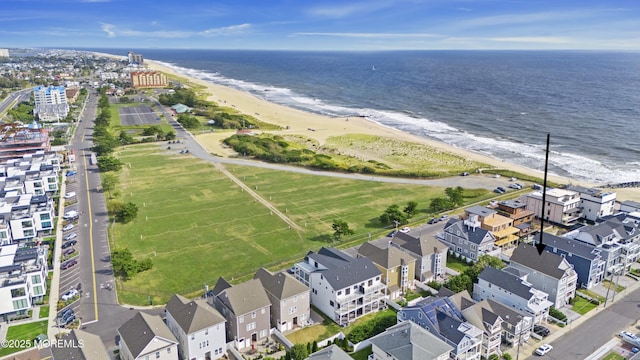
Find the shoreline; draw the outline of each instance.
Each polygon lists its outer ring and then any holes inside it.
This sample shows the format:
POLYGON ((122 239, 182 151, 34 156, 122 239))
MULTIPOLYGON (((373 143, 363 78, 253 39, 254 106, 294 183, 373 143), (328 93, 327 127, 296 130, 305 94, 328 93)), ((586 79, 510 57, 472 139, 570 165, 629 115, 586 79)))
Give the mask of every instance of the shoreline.
MULTIPOLYGON (((281 126, 284 130, 266 132, 282 135, 303 135, 324 144, 328 138, 348 134, 360 134, 373 135, 392 138, 399 140, 426 145, 444 152, 455 154, 474 161, 486 164, 498 169, 505 169, 528 175, 543 178, 543 172, 512 163, 483 154, 460 148, 438 141, 411 134, 391 127, 385 126, 361 116, 343 117, 333 117, 309 112, 279 104, 266 101, 251 94, 228 86, 216 84, 178 72, 172 68, 151 60, 145 59, 145 63, 151 69, 163 72, 187 79, 191 82, 204 87, 207 94, 207 100, 232 108, 242 113, 253 116, 263 122, 281 126)), ((209 152, 226 156, 230 155, 229 150, 220 146, 212 145, 229 136, 229 133, 214 133, 196 136, 209 139, 202 142, 207 144, 209 152)), ((597 184, 550 174, 547 179, 557 183, 578 185, 591 188, 595 187, 602 188, 603 184, 597 184)), ((640 189, 634 188, 610 189, 617 194, 620 200, 640 200, 640 189)), ((123 58, 116 56, 111 56, 115 58, 123 58)))

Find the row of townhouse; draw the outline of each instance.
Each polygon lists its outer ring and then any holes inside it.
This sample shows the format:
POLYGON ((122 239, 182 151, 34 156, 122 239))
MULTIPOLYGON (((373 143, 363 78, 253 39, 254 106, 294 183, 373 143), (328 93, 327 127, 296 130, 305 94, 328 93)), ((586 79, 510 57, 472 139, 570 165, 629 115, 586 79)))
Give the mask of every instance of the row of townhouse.
POLYGON ((47 253, 48 249, 45 247, 29 248, 19 248, 17 244, 0 246, 0 314, 6 322, 12 318, 26 314, 29 309, 36 303, 43 301, 47 291, 46 282, 48 270, 47 263, 47 253))

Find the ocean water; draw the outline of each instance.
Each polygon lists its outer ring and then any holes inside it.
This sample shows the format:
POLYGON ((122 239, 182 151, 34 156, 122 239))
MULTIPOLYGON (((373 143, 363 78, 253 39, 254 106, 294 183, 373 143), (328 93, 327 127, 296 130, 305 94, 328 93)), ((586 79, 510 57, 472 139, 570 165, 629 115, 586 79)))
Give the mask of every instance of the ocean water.
MULTIPOLYGON (((404 51, 382 52, 296 52, 274 51, 170 50, 145 49, 136 51, 151 59, 172 67, 181 73, 216 83, 237 88, 273 102, 332 116, 363 116, 371 121, 538 170, 544 169, 544 147, 547 132, 551 134, 550 171, 555 174, 598 183, 640 182, 640 53, 568 51, 404 51)), ((125 56, 127 49, 94 49, 103 52, 125 56)))

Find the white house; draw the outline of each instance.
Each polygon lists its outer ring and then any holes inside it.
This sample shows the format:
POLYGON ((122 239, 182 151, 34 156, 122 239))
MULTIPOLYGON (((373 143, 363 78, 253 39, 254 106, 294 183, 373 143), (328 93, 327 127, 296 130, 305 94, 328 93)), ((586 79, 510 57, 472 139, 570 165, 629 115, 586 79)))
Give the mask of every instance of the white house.
MULTIPOLYGON (((566 226, 574 225, 577 220, 581 218, 583 214, 580 202, 580 196, 576 191, 553 188, 546 191, 546 201, 544 219, 546 221, 566 226)), ((542 211, 542 191, 536 191, 531 193, 527 194, 526 201, 528 210, 533 212, 538 219, 542 211)))
POLYGON ((150 315, 139 311, 135 316, 123 324, 117 331, 120 338, 119 347, 120 352, 119 355, 121 360, 147 360, 151 359, 170 360, 179 360, 178 343, 175 337, 159 316, 150 315))
POLYGON ((46 259, 48 250, 44 247, 30 248, 18 248, 17 244, 0 246, 0 314, 7 320, 16 316, 24 314, 30 309, 33 304, 43 299, 47 292, 46 283, 46 275, 48 271, 46 259))
POLYGON ((351 322, 367 314, 377 311, 385 305, 385 293, 386 287, 381 278, 381 273, 371 260, 364 258, 354 258, 336 248, 323 248, 316 253, 310 252, 305 256, 304 261, 296 264, 294 269, 296 278, 311 289, 311 304, 315 306, 326 315, 340 325, 346 326, 351 322))
POLYGON ((587 188, 575 185, 570 185, 566 187, 569 190, 578 192, 580 197, 580 205, 582 208, 584 218, 590 221, 595 221, 600 218, 614 214, 614 207, 616 200, 616 193, 602 190, 601 189, 587 188))
POLYGON ((181 296, 176 294, 168 302, 166 308, 166 324, 177 339, 179 344, 179 351, 181 359, 198 360, 208 360, 220 358, 226 354, 225 329, 225 318, 215 309, 208 304, 203 300, 189 300, 181 296))

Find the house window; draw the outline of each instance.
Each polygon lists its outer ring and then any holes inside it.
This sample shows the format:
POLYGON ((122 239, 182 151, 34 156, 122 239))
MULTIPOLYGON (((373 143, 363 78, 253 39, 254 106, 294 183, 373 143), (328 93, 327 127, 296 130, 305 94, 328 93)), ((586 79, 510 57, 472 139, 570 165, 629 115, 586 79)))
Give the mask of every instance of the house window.
POLYGON ((208 329, 209 328, 205 329, 205 335, 208 335, 208 329))
POLYGON ((368 285, 369 287, 373 285, 373 281, 371 278, 368 282, 368 285))
POLYGON ((334 307, 334 301, 332 300, 329 301, 331 307, 334 307))
POLYGON ((160 357, 160 352, 156 352, 155 355, 156 359, 159 359, 160 357))
POLYGON ((252 330, 256 328, 256 322, 252 322, 248 324, 247 323, 246 330, 248 331, 252 330))
POLYGON ((43 291, 42 286, 38 285, 39 286, 34 286, 33 291, 34 295, 36 296, 44 294, 43 293, 43 291))
POLYGON ((263 338, 267 336, 267 330, 264 330, 260 331, 260 337, 263 338))
POLYGON ((261 309, 261 314, 265 314, 266 309, 264 308, 261 309))
POLYGON ((41 282, 41 280, 40 275, 33 275, 31 280, 32 284, 40 284, 41 282))
POLYGON ((251 313, 251 318, 253 319, 257 318, 255 317, 257 316, 255 311, 251 313))
POLYGON ((167 348, 167 353, 170 354, 171 352, 171 348, 167 348))
POLYGON ((25 290, 26 289, 22 288, 11 289, 11 294, 12 298, 20 297, 25 296, 25 290))
POLYGON ((196 339, 195 338, 195 334, 192 334, 191 339, 192 340, 196 339))
POLYGON ((243 323, 244 321, 244 316, 242 315, 238 317, 239 321, 239 323, 243 323))
POLYGON ((342 294, 342 291, 338 291, 337 294, 339 296, 343 295, 342 294))
POLYGON ((345 289, 345 295, 349 295, 350 293, 350 288, 346 288, 348 289, 345 289))

